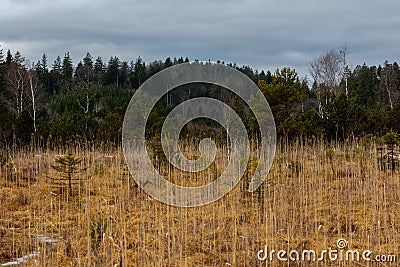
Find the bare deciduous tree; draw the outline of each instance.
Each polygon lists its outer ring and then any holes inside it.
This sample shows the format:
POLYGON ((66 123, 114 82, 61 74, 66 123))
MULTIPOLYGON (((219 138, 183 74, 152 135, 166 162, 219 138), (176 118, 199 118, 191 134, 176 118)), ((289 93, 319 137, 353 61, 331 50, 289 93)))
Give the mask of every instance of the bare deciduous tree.
POLYGON ((26 99, 25 98, 26 74, 25 60, 17 50, 13 61, 8 64, 10 64, 7 69, 6 75, 7 93, 11 97, 4 97, 4 102, 6 102, 10 109, 14 110, 18 117, 24 109, 26 99))
POLYGON ((32 106, 30 111, 29 112, 33 121, 34 131, 35 133, 37 129, 36 126, 36 121, 37 105, 39 89, 39 80, 37 74, 33 68, 34 67, 27 69, 28 86, 29 92, 28 96, 31 104, 32 106))
POLYGON ((398 78, 396 68, 398 68, 398 66, 396 63, 392 64, 388 63, 388 61, 385 61, 384 66, 381 71, 380 74, 380 86, 385 93, 387 95, 390 107, 393 111, 393 103, 395 99, 396 82, 398 78))
POLYGON ((83 60, 83 64, 79 63, 76 71, 77 85, 77 92, 76 90, 78 105, 83 110, 84 114, 88 114, 90 105, 90 101, 95 97, 95 92, 92 84, 94 80, 94 73, 92 56, 88 52, 86 56, 83 60), (83 90, 84 96, 84 101, 79 96, 82 92, 83 90))
POLYGON ((319 106, 319 111, 322 116, 323 113, 323 101, 326 105, 329 101, 329 94, 339 94, 339 83, 343 77, 343 73, 345 62, 345 52, 341 51, 331 50, 320 55, 313 60, 310 64, 310 73, 314 80, 316 85, 314 88, 319 106))
POLYGON ((33 64, 30 67, 30 62, 21 56, 19 52, 17 52, 14 59, 8 64, 6 74, 6 92, 0 96, 2 102, 6 104, 18 117, 24 110, 28 111, 33 121, 34 130, 36 133, 36 121, 39 93, 39 78, 33 64))

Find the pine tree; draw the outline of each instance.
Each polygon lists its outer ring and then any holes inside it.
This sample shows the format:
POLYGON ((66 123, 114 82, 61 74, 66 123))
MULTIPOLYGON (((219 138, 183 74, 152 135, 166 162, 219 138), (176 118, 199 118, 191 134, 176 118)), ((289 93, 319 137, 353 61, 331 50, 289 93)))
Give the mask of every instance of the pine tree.
POLYGON ((51 93, 55 93, 60 91, 61 87, 62 73, 62 64, 60 56, 57 56, 56 60, 53 63, 52 68, 50 72, 50 84, 49 88, 53 88, 51 93))
POLYGON ((139 88, 144 81, 145 79, 145 64, 140 56, 139 56, 133 66, 133 75, 131 83, 134 88, 139 88))
POLYGON ((8 64, 12 64, 10 63, 14 60, 13 59, 10 49, 8 49, 6 59, 6 63, 8 64))
POLYGON ((61 68, 62 70, 62 77, 64 88, 64 89, 69 90, 71 86, 72 82, 73 72, 73 67, 72 60, 70 57, 70 55, 68 51, 67 53, 65 53, 61 68))
POLYGON ((167 68, 172 66, 172 62, 170 57, 166 58, 166 59, 164 63, 164 66, 162 67, 167 68))
POLYGON ((42 55, 42 58, 40 64, 41 68, 43 71, 48 72, 47 63, 47 57, 45 53, 42 55))
POLYGON ((396 145, 400 144, 399 143, 399 137, 397 133, 392 130, 388 131, 383 137, 384 143, 387 145, 390 152, 390 157, 392 173, 394 171, 395 167, 395 157, 394 152, 396 145))
POLYGON ((119 57, 111 57, 108 63, 105 75, 106 80, 106 84, 108 85, 115 84, 118 88, 119 84, 119 78, 120 72, 119 74, 121 62, 118 58, 119 57))
POLYGON ((82 161, 82 158, 76 157, 73 155, 72 151, 67 151, 67 155, 56 158, 55 161, 56 165, 53 165, 52 168, 61 173, 61 177, 53 180, 60 181, 62 182, 57 184, 62 186, 66 185, 63 182, 67 181, 68 185, 69 194, 73 193, 72 192, 72 184, 76 181, 82 180, 82 178, 74 178, 73 175, 84 171, 88 168, 80 168, 79 165, 82 161))
POLYGON ((50 85, 49 84, 49 71, 47 65, 47 58, 46 54, 43 54, 40 62, 39 60, 35 66, 35 71, 39 80, 40 85, 44 90, 48 92, 49 90, 50 85))
POLYGON ((97 57, 94 64, 94 74, 96 82, 98 86, 103 85, 103 81, 104 77, 105 69, 104 63, 101 57, 97 57))
POLYGON ((0 49, 0 94, 5 88, 5 69, 4 65, 5 63, 3 59, 3 49, 0 49))

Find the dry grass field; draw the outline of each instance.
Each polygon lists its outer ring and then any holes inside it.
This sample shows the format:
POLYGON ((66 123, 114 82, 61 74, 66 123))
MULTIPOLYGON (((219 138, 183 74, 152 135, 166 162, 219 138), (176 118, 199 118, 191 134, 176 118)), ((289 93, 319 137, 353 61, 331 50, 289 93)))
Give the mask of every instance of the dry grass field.
MULTIPOLYGON (((379 161, 381 153, 372 140, 331 144, 311 140, 307 143, 293 142, 288 145, 282 142, 278 144, 276 156, 271 171, 262 187, 252 194, 246 191, 246 177, 225 197, 209 205, 193 208, 182 208, 170 206, 154 200, 136 185, 125 164, 122 150, 95 150, 78 146, 72 148, 75 156, 82 158, 81 168, 88 168, 74 176, 83 179, 73 185, 72 193, 54 185, 54 178, 61 176, 53 167, 56 158, 66 154, 67 149, 50 149, 42 151, 16 151, 13 159, 1 167, 0 194, 0 267, 21 262, 21 266, 399 266, 400 252, 400 172, 383 166, 379 161), (318 251, 336 247, 339 237, 348 240, 348 249, 371 250, 373 255, 396 255, 397 263, 382 263, 361 261, 332 261, 327 258, 322 261, 279 261, 275 254, 273 260, 260 261, 256 253, 267 245, 270 250, 294 250, 311 249, 318 251)), ((164 168, 165 173, 173 180, 195 185, 207 183, 213 172, 203 172, 195 177, 164 168)), ((213 168, 219 172, 225 162, 222 156, 213 168)))

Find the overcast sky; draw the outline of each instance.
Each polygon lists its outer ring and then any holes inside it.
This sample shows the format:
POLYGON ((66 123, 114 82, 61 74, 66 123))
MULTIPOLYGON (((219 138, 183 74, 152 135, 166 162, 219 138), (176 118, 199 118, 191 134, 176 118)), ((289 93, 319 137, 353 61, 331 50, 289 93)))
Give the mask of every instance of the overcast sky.
POLYGON ((4 53, 9 48, 14 54, 17 49, 28 59, 36 62, 44 52, 48 55, 49 66, 58 55, 62 56, 69 50, 75 65, 89 51, 93 57, 101 56, 106 62, 112 56, 117 56, 121 59, 129 62, 141 56, 147 63, 168 57, 187 57, 193 59, 231 62, 240 65, 249 65, 256 69, 273 70, 285 66, 295 68, 301 76, 308 75, 309 62, 322 52, 343 47, 346 43, 348 50, 348 63, 352 69, 358 64, 379 65, 385 60, 398 62, 400 57, 400 0, 330 0, 281 0, 255 1, 217 0, 116 0, 112 1, 100 0, 0 0, 0 43, 4 53))

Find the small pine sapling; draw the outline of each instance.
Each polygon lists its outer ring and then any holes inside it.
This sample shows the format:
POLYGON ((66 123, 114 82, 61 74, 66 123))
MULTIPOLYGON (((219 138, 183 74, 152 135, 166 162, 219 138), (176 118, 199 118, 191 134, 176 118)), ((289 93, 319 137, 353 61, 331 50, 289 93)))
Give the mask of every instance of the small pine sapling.
POLYGON ((383 137, 384 143, 387 145, 390 152, 391 166, 392 172, 393 172, 395 168, 395 164, 394 151, 395 147, 399 142, 399 137, 397 133, 392 130, 388 131, 383 137))
POLYGON ((68 189, 70 194, 72 193, 72 185, 74 181, 79 181, 83 179, 81 178, 74 178, 73 175, 85 171, 88 167, 82 168, 78 166, 82 162, 82 158, 76 157, 73 155, 72 151, 67 151, 67 155, 59 157, 58 156, 55 160, 56 165, 51 166, 52 168, 61 173, 61 178, 55 179, 52 180, 60 181, 62 182, 56 182, 56 184, 63 186, 65 186, 64 181, 67 181, 68 185, 68 189))

